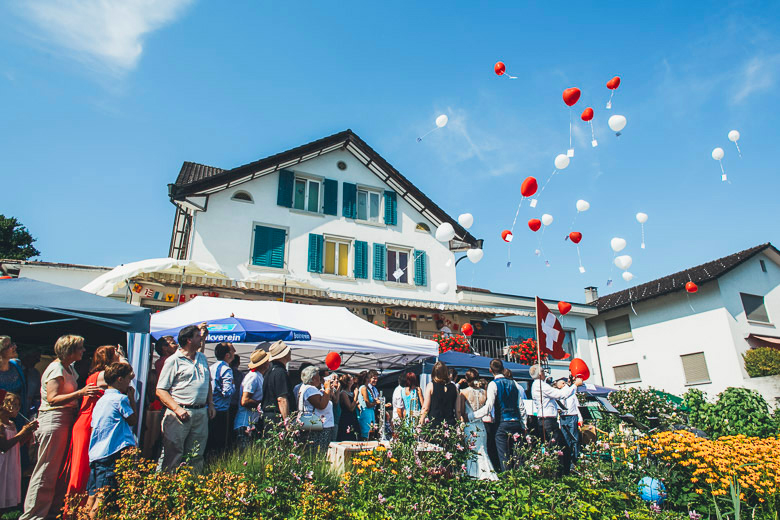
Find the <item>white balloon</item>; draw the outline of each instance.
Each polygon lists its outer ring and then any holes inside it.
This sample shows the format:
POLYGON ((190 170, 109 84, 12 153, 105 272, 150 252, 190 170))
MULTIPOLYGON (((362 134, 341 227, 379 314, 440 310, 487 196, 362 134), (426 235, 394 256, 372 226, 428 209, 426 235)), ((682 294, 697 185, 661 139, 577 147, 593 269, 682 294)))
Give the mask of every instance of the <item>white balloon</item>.
POLYGON ((443 114, 436 118, 436 123, 437 127, 441 128, 447 125, 448 121, 448 116, 443 114))
POLYGON ((438 292, 442 294, 446 294, 449 290, 449 284, 446 282, 439 282, 435 287, 438 292))
POLYGON ((590 204, 586 201, 581 199, 576 202, 576 207, 578 212, 582 212, 586 211, 590 208, 590 204))
POLYGON ((447 242, 453 239, 455 235, 455 231, 453 227, 450 223, 446 222, 440 225, 437 229, 435 235, 436 239, 442 242, 447 242))
POLYGON ((474 219, 472 214, 468 213, 465 213, 458 216, 458 221, 460 225, 466 229, 468 229, 473 225, 474 219))
POLYGON ((555 157, 554 163, 557 170, 563 170, 568 167, 570 161, 569 157, 565 154, 560 154, 555 157))
POLYGON ((720 161, 724 156, 724 151, 721 147, 716 147, 712 152, 712 159, 720 161))
POLYGON ((483 257, 484 253, 482 249, 469 249, 467 252, 467 256, 470 261, 475 264, 479 262, 483 257))
POLYGON ((631 281, 633 279, 634 275, 631 273, 627 271, 626 271, 622 273, 622 278, 627 282, 631 281))
POLYGON ((626 240, 622 238, 617 237, 613 237, 615 238, 612 238, 610 243, 612 248, 614 252, 619 252, 623 250, 626 246, 626 240))
POLYGON ((648 219, 648 215, 644 213, 640 212, 636 214, 636 220, 641 224, 642 224, 646 223, 648 219))
POLYGON ((631 256, 627 255, 623 255, 615 258, 614 262, 616 266, 622 270, 627 270, 632 264, 632 260, 631 256))
POLYGON ((608 124, 611 129, 616 132, 620 132, 626 125, 627 122, 625 117, 622 115, 612 115, 608 120, 608 124))
POLYGON ((549 214, 543 214, 541 218, 541 221, 543 225, 548 226, 554 221, 553 216, 549 214))
POLYGON ((733 130, 728 133, 728 139, 733 142, 737 142, 740 138, 740 134, 738 130, 733 130))

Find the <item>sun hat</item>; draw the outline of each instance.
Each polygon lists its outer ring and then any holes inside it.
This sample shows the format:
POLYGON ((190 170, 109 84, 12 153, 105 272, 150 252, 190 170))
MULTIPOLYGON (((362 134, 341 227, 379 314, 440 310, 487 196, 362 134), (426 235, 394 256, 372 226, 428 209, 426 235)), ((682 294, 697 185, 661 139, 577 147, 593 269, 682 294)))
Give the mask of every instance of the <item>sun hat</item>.
POLYGON ((290 352, 290 348, 284 341, 278 340, 271 345, 268 351, 271 357, 271 361, 274 361, 283 358, 290 352))
POLYGON ((250 361, 248 364, 248 369, 252 370, 270 361, 270 356, 268 352, 262 349, 258 349, 251 353, 250 361))

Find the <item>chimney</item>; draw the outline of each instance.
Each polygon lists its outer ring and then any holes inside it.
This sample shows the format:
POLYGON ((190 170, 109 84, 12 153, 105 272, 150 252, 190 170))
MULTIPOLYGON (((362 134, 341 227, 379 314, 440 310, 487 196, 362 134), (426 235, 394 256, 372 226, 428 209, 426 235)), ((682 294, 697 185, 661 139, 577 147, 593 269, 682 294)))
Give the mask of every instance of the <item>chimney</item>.
POLYGON ((587 304, 591 303, 599 298, 598 295, 598 291, 597 287, 591 286, 585 288, 585 303, 587 304))

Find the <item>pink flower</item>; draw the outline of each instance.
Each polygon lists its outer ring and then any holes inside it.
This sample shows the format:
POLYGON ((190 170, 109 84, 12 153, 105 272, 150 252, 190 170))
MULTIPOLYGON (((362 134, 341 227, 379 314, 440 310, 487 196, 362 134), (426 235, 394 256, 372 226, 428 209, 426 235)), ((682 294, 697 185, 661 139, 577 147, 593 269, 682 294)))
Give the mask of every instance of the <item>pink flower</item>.
POLYGON ((386 500, 381 493, 379 494, 378 495, 378 500, 380 504, 384 504, 386 501, 386 500))
POLYGON ((243 466, 247 466, 248 463, 246 462, 248 461, 244 461, 243 464, 243 466))
POLYGON ((452 453, 448 452, 445 454, 445 458, 448 460, 452 459, 453 456, 452 453))
POLYGON ((519 433, 516 433, 513 435, 513 439, 515 442, 519 439, 521 435, 519 433))
POLYGON ((274 495, 276 492, 276 487, 269 487, 265 489, 266 492, 272 495, 274 495))

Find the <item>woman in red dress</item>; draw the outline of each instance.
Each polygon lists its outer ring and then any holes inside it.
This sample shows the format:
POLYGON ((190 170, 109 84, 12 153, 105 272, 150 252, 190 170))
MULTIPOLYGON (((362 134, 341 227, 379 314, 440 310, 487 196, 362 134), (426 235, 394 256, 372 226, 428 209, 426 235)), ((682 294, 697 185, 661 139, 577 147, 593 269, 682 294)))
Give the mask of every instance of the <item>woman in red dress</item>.
MULTIPOLYGON (((84 397, 76 420, 72 430, 70 448, 68 456, 68 463, 64 472, 67 476, 69 470, 69 479, 66 494, 70 496, 85 493, 90 471, 88 453, 92 428, 91 424, 93 408, 104 392, 100 391, 94 395, 84 397)), ((112 363, 121 361, 116 346, 100 346, 95 352, 86 385, 93 384, 102 389, 107 387, 103 377, 105 368, 112 363)))

